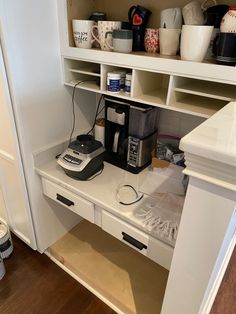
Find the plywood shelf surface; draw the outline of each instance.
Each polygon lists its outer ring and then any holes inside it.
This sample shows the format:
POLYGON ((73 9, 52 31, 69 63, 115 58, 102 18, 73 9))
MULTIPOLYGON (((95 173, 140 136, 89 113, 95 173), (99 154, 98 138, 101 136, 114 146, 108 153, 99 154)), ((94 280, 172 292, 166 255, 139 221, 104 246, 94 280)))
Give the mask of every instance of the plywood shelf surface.
POLYGON ((168 276, 168 271, 148 259, 113 237, 106 233, 96 226, 83 220, 82 222, 73 229, 49 248, 49 253, 68 269, 88 284, 92 288, 102 295, 122 312, 126 313, 151 314, 155 314, 160 313, 166 285, 168 276))

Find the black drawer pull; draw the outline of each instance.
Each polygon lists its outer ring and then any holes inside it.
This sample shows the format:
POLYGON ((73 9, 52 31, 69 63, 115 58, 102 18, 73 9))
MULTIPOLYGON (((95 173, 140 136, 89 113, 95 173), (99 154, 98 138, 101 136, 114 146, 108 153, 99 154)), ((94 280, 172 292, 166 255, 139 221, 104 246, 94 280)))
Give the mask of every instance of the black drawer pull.
POLYGON ((140 250, 145 249, 147 249, 147 246, 134 238, 124 232, 122 232, 123 238, 123 240, 129 243, 134 246, 140 250))
POLYGON ((66 198, 59 194, 58 193, 56 199, 64 204, 68 206, 70 206, 75 205, 73 204, 75 203, 70 200, 66 198))

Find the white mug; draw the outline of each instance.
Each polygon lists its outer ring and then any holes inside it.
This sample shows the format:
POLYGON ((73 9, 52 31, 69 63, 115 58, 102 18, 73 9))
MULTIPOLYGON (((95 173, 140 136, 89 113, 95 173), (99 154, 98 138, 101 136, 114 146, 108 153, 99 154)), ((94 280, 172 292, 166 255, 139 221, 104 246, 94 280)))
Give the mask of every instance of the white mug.
POLYGON ((160 14, 160 27, 162 28, 181 29, 182 25, 182 13, 181 8, 170 8, 168 9, 162 10, 160 14))
POLYGON ((197 1, 193 1, 184 6, 182 10, 182 11, 184 22, 187 25, 203 25, 204 23, 204 14, 201 5, 201 3, 197 1))
POLYGON ((94 41, 92 37, 92 28, 94 24, 94 21, 90 20, 72 20, 72 24, 73 30, 74 39, 76 47, 81 48, 90 49, 92 46, 93 41, 94 41))
POLYGON ((92 35, 96 42, 97 41, 100 45, 101 49, 107 51, 112 51, 113 42, 112 39, 112 31, 117 29, 121 29, 121 22, 117 21, 98 21, 98 25, 94 25, 92 28, 92 35), (96 29, 97 29, 98 35, 98 37, 96 37, 95 30, 96 29), (107 35, 108 31, 109 33, 107 37, 107 35), (108 45, 109 43, 109 47, 108 45))
POLYGON ((179 49, 179 48, 181 29, 174 29, 160 28, 159 31, 160 50, 160 54, 165 55, 176 55, 179 49))
POLYGON ((194 25, 183 25, 181 38, 180 51, 181 59, 183 60, 199 62, 203 61, 205 57, 207 50, 209 46, 214 26, 208 26, 204 25, 200 26, 194 25))
POLYGON ((133 37, 133 33, 132 30, 122 29, 118 30, 113 30, 113 32, 107 32, 105 36, 106 40, 106 45, 114 51, 117 52, 126 53, 130 53, 132 50, 133 37), (108 40, 108 35, 111 34, 112 36, 113 42, 113 46, 111 46, 108 40))

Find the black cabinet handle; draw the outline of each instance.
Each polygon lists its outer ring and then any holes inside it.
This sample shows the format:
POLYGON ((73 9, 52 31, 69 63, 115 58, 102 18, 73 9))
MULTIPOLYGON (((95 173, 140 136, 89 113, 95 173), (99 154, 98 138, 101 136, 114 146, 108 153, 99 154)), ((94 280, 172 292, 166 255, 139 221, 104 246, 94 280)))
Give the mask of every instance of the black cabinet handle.
POLYGON ((147 246, 134 238, 124 232, 122 232, 123 238, 123 240, 129 243, 134 246, 140 250, 145 249, 147 249, 147 246))
POLYGON ((73 204, 75 203, 70 200, 66 198, 59 194, 58 193, 56 199, 64 204, 68 206, 70 206, 75 205, 73 204))

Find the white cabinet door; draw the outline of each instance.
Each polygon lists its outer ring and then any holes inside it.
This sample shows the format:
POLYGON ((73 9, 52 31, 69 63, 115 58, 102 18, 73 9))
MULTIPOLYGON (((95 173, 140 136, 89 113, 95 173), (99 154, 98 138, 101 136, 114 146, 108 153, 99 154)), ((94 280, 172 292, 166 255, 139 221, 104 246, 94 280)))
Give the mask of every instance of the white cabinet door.
POLYGON ((24 177, 24 173, 22 165, 20 152, 18 144, 16 128, 11 103, 11 99, 9 91, 7 78, 2 51, 0 46, 0 208, 0 218, 8 222, 12 231, 25 242, 30 246, 35 249, 36 245, 30 209, 26 186, 24 177))

